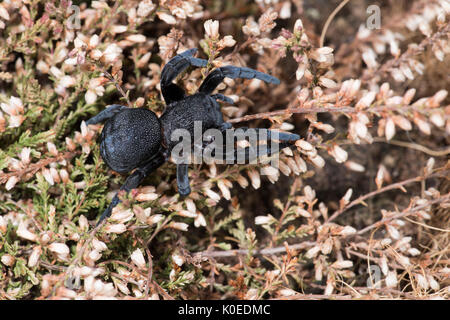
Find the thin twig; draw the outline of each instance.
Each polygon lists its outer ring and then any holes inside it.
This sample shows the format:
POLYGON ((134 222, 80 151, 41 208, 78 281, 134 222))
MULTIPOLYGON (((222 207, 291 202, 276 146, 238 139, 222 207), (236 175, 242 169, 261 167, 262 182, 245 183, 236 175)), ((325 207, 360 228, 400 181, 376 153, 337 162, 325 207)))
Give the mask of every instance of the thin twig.
POLYGON ((345 0, 341 2, 330 15, 327 20, 322 30, 322 31, 320 39, 320 47, 323 47, 327 30, 328 30, 329 26, 337 14, 350 0, 345 0))
POLYGON ((436 170, 436 172, 427 176, 419 176, 412 178, 399 182, 391 184, 379 189, 366 194, 354 200, 344 207, 336 211, 326 222, 330 222, 334 220, 344 212, 353 207, 364 202, 367 199, 390 190, 402 188, 404 186, 415 182, 419 182, 423 180, 428 179, 440 175, 442 171, 446 172, 445 167, 436 170))
MULTIPOLYGON (((205 258, 217 258, 232 257, 240 255, 247 255, 250 251, 246 249, 234 249, 236 250, 216 251, 205 251, 199 252, 194 254, 194 257, 205 258)), ((251 252, 255 255, 273 255, 287 252, 285 246, 280 246, 278 247, 268 248, 260 250, 254 250, 251 252)), ((289 250, 299 250, 308 248, 313 246, 317 243, 313 242, 306 241, 298 244, 289 245, 289 250)))

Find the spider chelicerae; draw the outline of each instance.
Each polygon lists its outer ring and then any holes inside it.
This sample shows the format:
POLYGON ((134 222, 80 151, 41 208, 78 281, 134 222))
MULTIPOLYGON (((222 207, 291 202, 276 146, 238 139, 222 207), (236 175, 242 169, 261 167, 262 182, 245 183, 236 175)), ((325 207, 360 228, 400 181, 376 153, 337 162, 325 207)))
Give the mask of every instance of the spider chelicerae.
MULTIPOLYGON (((161 90, 167 107, 159 119, 155 113, 145 108, 131 108, 121 105, 112 105, 88 120, 86 124, 95 124, 105 122, 100 138, 100 150, 102 158, 111 169, 120 173, 127 173, 135 169, 120 189, 127 192, 139 186, 145 177, 171 158, 171 154, 179 140, 171 138, 176 130, 183 130, 194 139, 195 124, 200 124, 202 133, 213 128, 218 129, 224 136, 233 130, 231 124, 224 121, 220 106, 217 100, 232 104, 234 100, 219 93, 212 94, 215 88, 226 78, 259 79, 267 83, 279 84, 279 80, 272 76, 246 67, 226 66, 217 68, 207 75, 197 92, 192 95, 186 95, 185 91, 172 81, 181 73, 190 66, 197 67, 204 67, 208 65, 206 60, 194 57, 197 49, 190 49, 172 58, 164 67, 161 74, 161 90)), ((244 132, 251 130, 256 133, 259 140, 279 140, 278 144, 267 144, 263 147, 256 147, 253 156, 259 157, 265 155, 270 155, 286 147, 292 146, 294 142, 300 138, 299 135, 258 128, 254 129, 243 128, 244 132)), ((178 191, 181 196, 187 196, 191 191, 188 174, 188 163, 184 161, 177 161, 177 179, 178 191)), ((245 161, 251 161, 252 155, 247 147, 243 153, 235 150, 220 153, 221 157, 226 157, 228 163, 237 163, 242 155, 245 161)), ((121 201, 116 194, 107 208, 100 217, 98 224, 112 213, 112 209, 121 201)), ((209 148, 214 141, 202 142, 200 148, 209 148)), ((219 152, 213 153, 218 158, 219 152)))

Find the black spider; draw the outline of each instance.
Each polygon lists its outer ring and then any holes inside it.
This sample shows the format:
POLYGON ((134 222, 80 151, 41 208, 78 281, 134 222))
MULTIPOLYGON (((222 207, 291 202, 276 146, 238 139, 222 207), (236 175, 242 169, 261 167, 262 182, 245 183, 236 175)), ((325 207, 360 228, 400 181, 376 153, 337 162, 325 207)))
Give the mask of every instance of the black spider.
MULTIPOLYGON (((144 108, 130 108, 120 105, 112 105, 87 121, 86 124, 94 124, 106 121, 101 134, 100 152, 103 159, 111 169, 120 173, 126 173, 136 169, 126 180, 120 190, 127 192, 137 187, 148 174, 155 170, 169 159, 173 148, 178 143, 171 140, 172 133, 177 129, 186 129, 192 136, 194 132, 194 121, 201 121, 203 132, 211 128, 220 129, 224 134, 231 128, 231 124, 224 122, 220 107, 216 99, 233 104, 233 100, 221 94, 210 95, 213 91, 222 81, 226 77, 230 78, 259 79, 268 83, 279 84, 279 80, 269 75, 249 68, 230 66, 221 67, 214 70, 205 78, 197 93, 187 96, 184 90, 172 82, 178 75, 190 66, 203 67, 207 66, 207 60, 192 57, 198 49, 190 49, 171 59, 162 70, 161 79, 161 90, 167 106, 160 119, 151 111, 144 108)), ((177 166, 177 181, 179 194, 186 197, 191 191, 188 178, 188 165, 180 162, 177 166)), ((291 145, 300 137, 295 134, 276 132, 279 141, 278 150, 291 145)), ((120 201, 116 193, 108 207, 103 213, 98 223, 111 215, 112 210, 120 201)), ((268 145, 266 148, 258 148, 257 157, 273 153, 268 145)), ((269 140, 275 132, 265 129, 253 129, 267 132, 269 140)), ((231 156, 237 161, 237 152, 231 156)), ((245 159, 250 160, 247 153, 245 159)))

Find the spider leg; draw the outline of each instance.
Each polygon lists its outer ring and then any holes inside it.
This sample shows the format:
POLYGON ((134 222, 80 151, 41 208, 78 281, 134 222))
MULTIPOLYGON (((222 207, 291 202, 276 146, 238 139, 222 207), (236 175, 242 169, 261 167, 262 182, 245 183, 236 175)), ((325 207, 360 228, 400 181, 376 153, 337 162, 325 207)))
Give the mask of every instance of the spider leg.
POLYGON ((177 167, 177 179, 178 191, 181 196, 186 196, 190 194, 191 190, 189 183, 188 170, 188 165, 186 164, 178 164, 177 167))
POLYGON ((268 83, 278 84, 281 82, 276 78, 270 75, 248 68, 244 67, 228 66, 224 66, 216 69, 209 74, 205 79, 201 85, 198 91, 204 93, 209 94, 227 77, 233 79, 239 78, 248 79, 252 79, 256 78, 268 83))
POLYGON ((197 51, 197 49, 193 48, 182 53, 176 56, 169 61, 164 67, 161 74, 161 88, 164 99, 167 105, 175 101, 181 100, 185 95, 185 91, 181 88, 172 82, 180 73, 190 66, 201 67, 205 67, 209 61, 203 59, 192 57, 197 51))
POLYGON ((115 104, 109 106, 95 116, 87 120, 86 123, 87 125, 91 124, 95 124, 106 121, 107 120, 112 117, 116 114, 127 108, 126 106, 118 105, 119 104, 115 104))
POLYGON ((211 95, 212 98, 218 100, 234 105, 235 104, 233 99, 230 98, 220 93, 216 93, 218 94, 211 95))
MULTIPOLYGON (((157 156, 153 158, 146 164, 138 168, 127 178, 125 182, 120 189, 128 192, 135 188, 137 188, 146 176, 155 170, 165 162, 165 158, 161 155, 157 155, 157 156)), ((106 218, 110 216, 114 207, 120 202, 118 195, 116 194, 113 198, 109 206, 103 213, 97 223, 97 226, 106 218)))
POLYGON ((278 152, 287 147, 295 147, 294 142, 300 139, 300 135, 264 129, 240 128, 236 130, 242 130, 237 135, 235 130, 223 130, 223 148, 217 148, 217 145, 213 142, 205 146, 204 149, 209 151, 205 154, 211 154, 214 159, 220 160, 228 164, 247 164, 262 156, 269 156, 278 152), (249 141, 250 145, 244 148, 235 148, 234 143, 234 138, 238 141, 246 140, 249 141), (260 142, 265 142, 265 144, 260 144, 260 142), (231 140, 233 144, 229 144, 231 140), (248 136, 249 140, 246 139, 248 136))

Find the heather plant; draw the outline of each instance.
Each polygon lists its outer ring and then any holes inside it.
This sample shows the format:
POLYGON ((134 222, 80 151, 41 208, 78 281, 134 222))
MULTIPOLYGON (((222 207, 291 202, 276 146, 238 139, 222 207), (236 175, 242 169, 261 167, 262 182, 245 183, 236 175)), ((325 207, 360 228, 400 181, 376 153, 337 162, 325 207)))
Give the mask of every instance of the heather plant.
POLYGON ((0 8, 0 299, 448 299, 450 295, 449 270, 450 190, 449 175, 450 99, 448 95, 450 55, 450 0, 382 1, 376 11, 366 9, 375 4, 368 0, 322 1, 297 0, 261 1, 213 0, 76 1, 4 0, 0 8), (198 56, 209 61, 206 67, 190 70, 176 79, 192 95, 209 72, 217 67, 232 65, 250 67, 281 79, 278 87, 256 80, 226 79, 217 91, 233 99, 235 104, 221 103, 225 120, 237 127, 263 127, 301 135, 294 148, 283 149, 275 166, 270 156, 255 164, 227 165, 212 163, 190 164, 191 195, 183 199, 177 194, 175 165, 165 164, 147 178, 139 188, 119 195, 121 201, 109 218, 96 227, 97 220, 126 178, 109 169, 101 158, 97 141, 102 125, 86 125, 85 121, 111 104, 148 108, 160 116, 166 107, 159 87, 161 69, 173 56, 191 48, 199 48, 198 56), (379 28, 367 22, 373 12, 379 13, 379 28))

